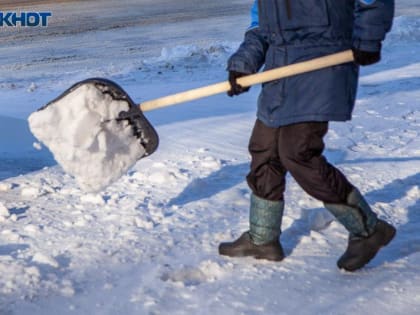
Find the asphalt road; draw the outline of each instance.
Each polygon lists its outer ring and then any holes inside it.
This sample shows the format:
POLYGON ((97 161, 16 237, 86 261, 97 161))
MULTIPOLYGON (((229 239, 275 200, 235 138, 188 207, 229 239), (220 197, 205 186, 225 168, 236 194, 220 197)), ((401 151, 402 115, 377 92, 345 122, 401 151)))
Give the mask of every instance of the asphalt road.
MULTIPOLYGON (((82 1, 72 0, 18 0, 16 1, 6 0, 0 2, 0 10, 26 10, 30 8, 34 10, 46 10, 52 11, 53 16, 50 20, 50 27, 44 30, 44 35, 50 35, 56 33, 75 33, 96 30, 103 30, 142 25, 150 25, 168 22, 169 23, 232 15, 232 16, 244 14, 249 10, 249 0, 234 0, 230 1, 218 0, 184 0, 180 1, 168 0, 101 0, 99 5, 97 0, 86 0, 82 1)), ((27 29, 27 34, 34 30, 27 29)))
MULTIPOLYGON (((136 7, 143 7, 148 4, 153 4, 153 6, 162 9, 169 3, 176 7, 180 7, 184 9, 192 3, 198 4, 206 6, 212 4, 218 7, 233 7, 230 5, 233 1, 208 0, 194 1, 182 0, 164 1, 166 0, 142 1, 128 1, 120 0, 117 5, 119 7, 123 7, 127 4, 133 5, 136 7)), ((35 7, 39 5, 78 2, 97 2, 97 0, 2 0, 0 3, 0 10, 6 8, 10 9, 26 7, 35 7)), ((420 14, 420 2, 417 0, 397 0, 396 2, 397 14, 420 14)), ((115 1, 111 0, 101 0, 101 5, 105 7, 115 6, 115 1)), ((246 5, 252 2, 250 1, 241 1, 246 5)))
MULTIPOLYGON (((164 23, 172 23, 195 20, 231 16, 246 15, 252 0, 156 0, 75 0, 1 0, 0 5, 0 10, 25 10, 29 9, 38 10, 49 10, 53 12, 53 16, 50 20, 49 27, 41 30, 37 28, 27 28, 18 32, 12 29, 0 29, 0 33, 4 40, 41 36, 82 33, 90 31, 112 29, 143 25, 148 26, 164 23)), ((420 0, 397 0, 396 5, 396 15, 420 15, 420 0)))
MULTIPOLYGON (((99 34, 109 31, 116 31, 120 36, 115 43, 106 45, 103 42, 103 47, 115 47, 120 46, 123 51, 128 44, 133 49, 141 49, 145 54, 154 55, 159 54, 164 45, 177 45, 192 44, 197 38, 197 34, 202 34, 202 40, 240 40, 247 26, 248 21, 247 14, 250 4, 250 0, 142 0, 16 0, 0 0, 0 10, 16 10, 51 11, 52 15, 48 20, 48 27, 0 27, 0 43, 4 43, 2 48, 26 46, 30 43, 48 42, 61 38, 70 40, 92 32, 99 34)), ((98 46, 99 36, 97 40, 82 43, 71 50, 98 46)), ((64 45, 54 47, 46 46, 60 58, 64 58, 59 51, 64 49, 64 45)), ((45 55, 51 54, 46 51, 45 55)))
POLYGON ((49 0, 4 0, 0 1, 0 10, 9 9, 16 9, 20 8, 33 7, 43 4, 60 3, 69 2, 73 2, 82 1, 80 0, 53 0, 55 1, 49 0))

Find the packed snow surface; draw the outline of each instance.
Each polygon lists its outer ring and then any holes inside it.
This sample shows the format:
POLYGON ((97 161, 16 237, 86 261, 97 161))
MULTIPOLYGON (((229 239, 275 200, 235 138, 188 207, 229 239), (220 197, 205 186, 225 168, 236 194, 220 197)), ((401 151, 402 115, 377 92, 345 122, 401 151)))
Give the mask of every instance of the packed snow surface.
POLYGON ((145 151, 138 138, 134 136, 132 127, 127 120, 117 120, 120 112, 128 111, 129 105, 125 100, 116 100, 108 93, 99 88, 93 83, 85 83, 78 86, 45 107, 31 114, 28 120, 31 131, 36 137, 50 149, 56 160, 66 172, 74 176, 79 185, 86 191, 99 191, 120 177, 144 155, 145 151))
MULTIPOLYGON (((308 196, 291 177, 287 178, 286 205, 280 240, 286 253, 285 261, 274 263, 247 258, 235 259, 218 256, 217 249, 219 242, 236 239, 248 226, 249 191, 245 178, 249 168, 248 141, 254 121, 259 87, 252 87, 249 93, 233 98, 222 95, 145 113, 160 135, 160 148, 152 155, 141 160, 114 182, 98 193, 87 193, 58 165, 52 165, 47 155, 28 130, 27 117, 76 82, 89 77, 106 77, 121 84, 137 102, 226 80, 226 60, 239 43, 248 24, 247 9, 252 1, 192 0, 179 1, 159 0, 88 0, 53 4, 56 19, 47 30, 3 30, 7 37, 0 47, 0 116, 0 315, 191 315, 261 315, 317 314, 334 315, 363 314, 420 315, 420 69, 419 16, 399 16, 384 44, 381 63, 362 68, 357 101, 352 121, 332 124, 326 138, 326 157, 359 188, 377 214, 397 227, 397 236, 365 268, 353 274, 336 269, 336 262, 345 249, 348 234, 323 207, 322 203, 308 196), (144 14, 143 10, 127 10, 126 3, 153 11, 148 20, 134 16, 126 28, 126 14, 144 14), (106 21, 98 21, 109 2, 115 4, 106 21), (182 19, 171 18, 175 6, 182 7, 191 4, 177 13, 182 19), (72 26, 75 16, 79 21, 76 31, 72 26), (109 28, 109 20, 122 22, 109 28), (239 3, 245 10, 237 15, 239 3)), ((418 8, 418 0, 409 0, 418 8)), ((411 6, 405 12, 415 12, 411 6)))

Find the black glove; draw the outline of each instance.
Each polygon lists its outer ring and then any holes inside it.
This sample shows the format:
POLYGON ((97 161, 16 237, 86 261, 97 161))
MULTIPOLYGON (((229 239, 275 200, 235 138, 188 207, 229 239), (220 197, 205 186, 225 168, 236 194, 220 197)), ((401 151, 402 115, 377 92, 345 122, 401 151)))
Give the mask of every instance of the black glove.
POLYGON ((370 65, 379 62, 381 58, 381 54, 380 50, 375 52, 365 51, 354 48, 352 48, 354 59, 356 64, 363 66, 370 65))
POLYGON ((236 80, 241 77, 248 75, 249 74, 233 71, 229 71, 229 75, 228 79, 231 86, 231 89, 227 92, 228 96, 232 97, 232 96, 241 94, 242 93, 249 91, 250 87, 242 87, 242 86, 238 84, 236 80))

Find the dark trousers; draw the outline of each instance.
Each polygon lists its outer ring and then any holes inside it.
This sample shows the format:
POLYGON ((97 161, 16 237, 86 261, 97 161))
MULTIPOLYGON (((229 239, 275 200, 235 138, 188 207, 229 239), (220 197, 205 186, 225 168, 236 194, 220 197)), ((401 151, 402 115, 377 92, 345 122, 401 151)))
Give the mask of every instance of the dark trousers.
POLYGON ((323 138, 328 130, 328 122, 311 122, 295 124, 277 128, 270 128, 264 125, 261 121, 257 120, 253 129, 249 144, 249 151, 251 155, 251 170, 247 177, 248 184, 255 195, 268 200, 283 200, 283 194, 285 190, 287 171, 291 174, 296 181, 308 194, 321 201, 328 203, 346 203, 347 197, 353 188, 351 184, 341 172, 329 163, 323 155, 324 145, 323 138))

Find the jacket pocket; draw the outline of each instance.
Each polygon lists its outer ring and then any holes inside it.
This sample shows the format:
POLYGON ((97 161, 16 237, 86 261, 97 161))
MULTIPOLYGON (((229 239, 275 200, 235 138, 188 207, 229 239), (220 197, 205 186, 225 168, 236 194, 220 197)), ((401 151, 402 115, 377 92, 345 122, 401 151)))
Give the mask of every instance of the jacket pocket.
POLYGON ((329 15, 327 3, 327 0, 284 0, 278 2, 279 8, 278 6, 280 21, 280 26, 282 30, 289 30, 312 27, 323 27, 329 25, 329 15), (285 4, 281 6, 282 1, 285 4))

